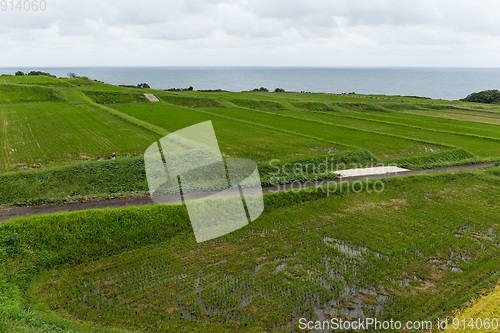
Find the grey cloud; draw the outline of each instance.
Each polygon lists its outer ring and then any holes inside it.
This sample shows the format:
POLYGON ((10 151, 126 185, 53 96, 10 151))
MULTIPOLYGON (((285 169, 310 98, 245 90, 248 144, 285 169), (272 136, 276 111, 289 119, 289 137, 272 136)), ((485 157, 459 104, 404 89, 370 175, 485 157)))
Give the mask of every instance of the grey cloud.
POLYGON ((496 0, 479 0, 474 2, 465 0, 245 0, 150 0, 139 2, 130 0, 86 1, 47 0, 47 10, 42 13, 1 13, 0 30, 3 54, 13 54, 25 49, 27 45, 46 45, 48 55, 50 46, 59 50, 76 48, 114 52, 141 47, 156 54, 163 52, 182 55, 195 49, 222 55, 229 49, 227 57, 244 54, 257 54, 264 58, 266 54, 273 57, 280 52, 297 53, 297 62, 305 58, 298 55, 315 51, 330 54, 334 50, 339 58, 344 53, 347 60, 360 58, 369 50, 374 54, 382 54, 390 52, 430 52, 435 49, 438 55, 460 49, 477 47, 491 54, 498 54, 500 47, 500 3, 496 0))

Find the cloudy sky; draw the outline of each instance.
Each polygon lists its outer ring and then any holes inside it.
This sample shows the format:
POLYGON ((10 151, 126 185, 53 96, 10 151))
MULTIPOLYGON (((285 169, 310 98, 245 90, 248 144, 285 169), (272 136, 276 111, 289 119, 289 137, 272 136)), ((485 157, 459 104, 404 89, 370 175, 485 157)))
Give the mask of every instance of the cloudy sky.
POLYGON ((500 67, 500 1, 496 0, 238 0, 148 0, 142 1, 120 0, 45 0, 46 11, 12 11, 8 3, 5 11, 0 11, 0 67, 40 66, 240 66, 441 66, 464 67, 500 67))

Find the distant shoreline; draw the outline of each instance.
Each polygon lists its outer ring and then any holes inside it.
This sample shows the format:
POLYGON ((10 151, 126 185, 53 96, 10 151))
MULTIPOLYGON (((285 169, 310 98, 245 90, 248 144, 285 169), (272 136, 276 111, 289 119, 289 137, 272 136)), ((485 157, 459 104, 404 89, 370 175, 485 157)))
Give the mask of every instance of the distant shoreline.
POLYGON ((292 67, 236 66, 225 67, 195 66, 140 66, 128 67, 120 66, 80 67, 0 67, 0 74, 13 74, 18 70, 26 71, 35 70, 47 71, 60 77, 64 77, 70 72, 115 85, 137 84, 144 81, 154 89, 164 89, 193 86, 195 90, 211 90, 220 89, 234 92, 247 91, 257 87, 265 87, 272 91, 278 87, 290 91, 309 91, 317 93, 332 93, 339 94, 353 92, 364 95, 421 96, 445 100, 457 100, 465 97, 473 92, 500 88, 500 68, 415 67, 292 67))

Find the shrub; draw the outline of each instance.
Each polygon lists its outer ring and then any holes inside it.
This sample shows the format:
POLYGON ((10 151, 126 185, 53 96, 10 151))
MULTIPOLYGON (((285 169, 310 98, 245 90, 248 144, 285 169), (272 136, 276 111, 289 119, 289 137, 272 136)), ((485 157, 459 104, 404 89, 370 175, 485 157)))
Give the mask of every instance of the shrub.
POLYGON ((17 71, 15 74, 15 76, 24 76, 25 74, 25 73, 21 71, 17 71))
POLYGON ((270 91, 268 89, 264 87, 259 87, 261 88, 256 88, 251 91, 258 92, 266 92, 270 91))
POLYGON ((273 91, 276 93, 281 93, 286 91, 282 88, 277 88, 273 91))
POLYGON ((46 72, 38 71, 31 71, 26 75, 33 76, 39 76, 44 75, 42 76, 47 76, 51 77, 56 78, 56 76, 46 72))
POLYGON ((139 88, 150 88, 150 86, 146 83, 141 83, 136 86, 139 88))
POLYGON ((192 91, 194 89, 191 85, 189 88, 171 88, 164 90, 167 91, 192 91))
POLYGON ((463 101, 480 103, 493 104, 499 104, 500 102, 500 91, 496 90, 485 90, 487 91, 482 91, 477 93, 473 93, 469 95, 465 98, 460 100, 463 101))

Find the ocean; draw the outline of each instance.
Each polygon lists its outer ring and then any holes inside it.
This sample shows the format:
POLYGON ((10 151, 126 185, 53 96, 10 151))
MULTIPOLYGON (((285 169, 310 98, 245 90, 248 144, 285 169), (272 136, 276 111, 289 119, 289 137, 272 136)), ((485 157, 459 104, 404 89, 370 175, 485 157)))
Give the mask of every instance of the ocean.
POLYGON ((466 97, 469 93, 492 89, 500 89, 500 68, 489 69, 485 68, 408 68, 386 67, 369 68, 359 67, 330 67, 326 68, 312 67, 80 67, 54 68, 40 67, 20 68, 0 68, 0 74, 13 74, 18 70, 25 72, 39 70, 65 77, 70 72, 112 84, 129 84, 134 85, 145 82, 155 89, 182 88, 193 86, 195 90, 208 89, 220 89, 232 91, 244 91, 266 86, 270 91, 281 87, 287 91, 309 91, 313 92, 375 94, 430 97, 435 99, 456 100, 466 97))

